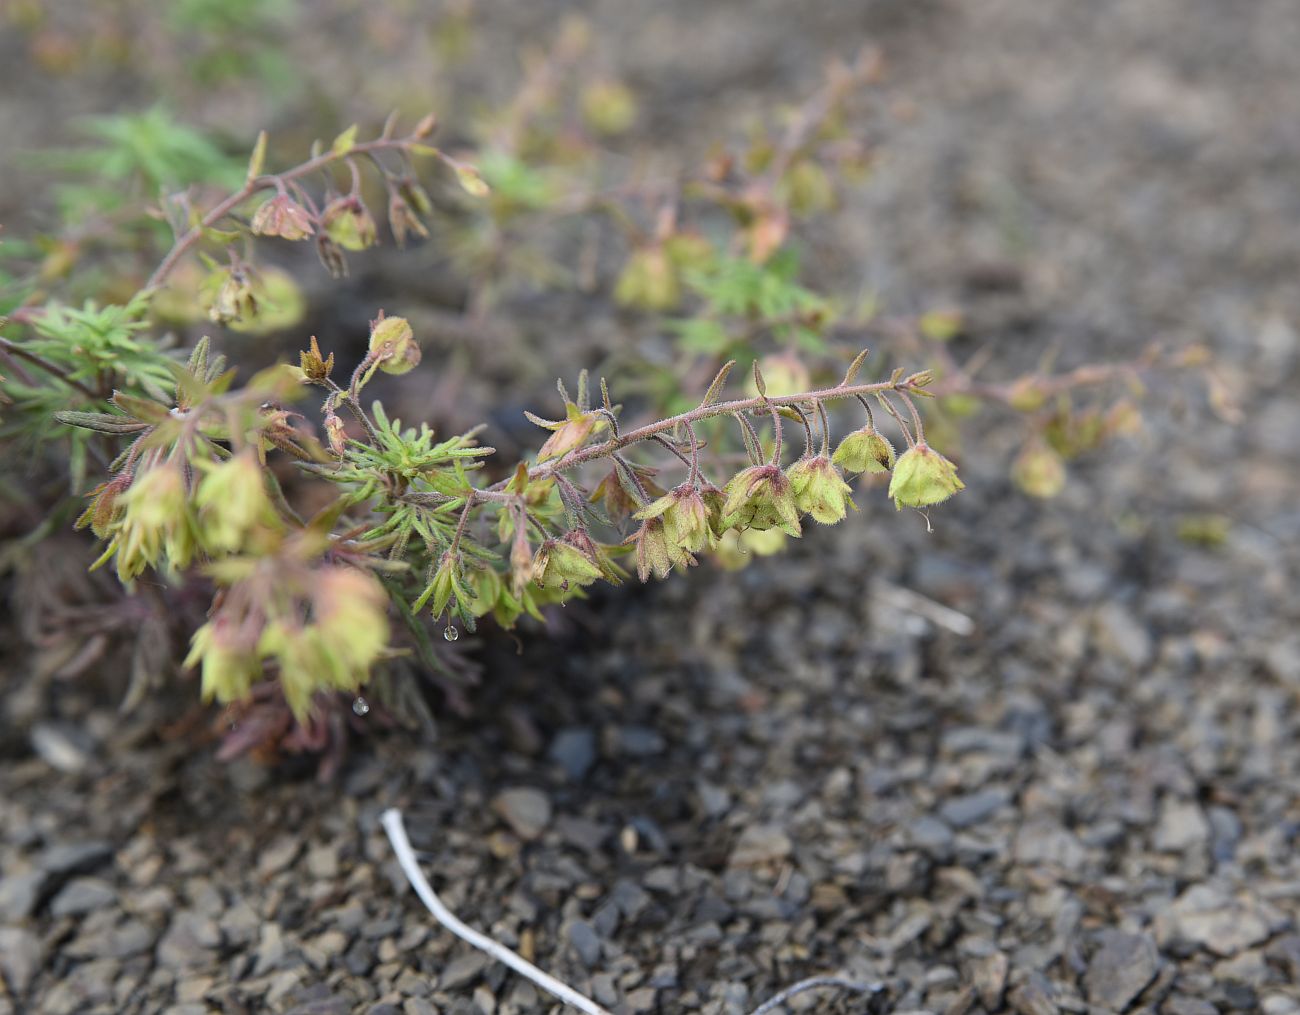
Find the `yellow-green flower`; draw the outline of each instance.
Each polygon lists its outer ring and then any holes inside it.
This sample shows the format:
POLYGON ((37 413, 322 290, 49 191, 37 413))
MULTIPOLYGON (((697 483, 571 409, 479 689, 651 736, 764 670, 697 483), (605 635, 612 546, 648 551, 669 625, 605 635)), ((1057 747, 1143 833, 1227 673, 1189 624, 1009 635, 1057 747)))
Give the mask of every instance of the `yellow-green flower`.
POLYGON ((802 534, 791 483, 779 466, 770 464, 749 467, 738 474, 727 484, 725 501, 722 510, 722 525, 726 528, 779 529, 796 538, 802 534))
POLYGON ((263 204, 254 215, 251 222, 252 232, 258 235, 274 236, 293 241, 303 240, 313 235, 314 231, 310 215, 303 207, 286 194, 279 194, 263 204))
POLYGON ((662 518, 665 534, 677 547, 689 553, 697 553, 711 546, 714 536, 714 528, 720 515, 719 497, 715 496, 706 500, 705 492, 693 483, 684 483, 637 512, 634 517, 640 520, 662 518))
POLYGON ((894 468, 888 492, 899 510, 904 505, 918 508, 943 502, 965 486, 956 474, 956 465, 922 442, 915 445, 898 458, 894 468))
POLYGON ((196 488, 194 498, 202 541, 211 550, 233 552, 245 548, 255 533, 274 531, 280 527, 280 520, 266 489, 266 481, 255 454, 249 449, 223 462, 200 461, 195 464, 203 474, 196 488))
POLYGON ((348 196, 337 198, 326 206, 322 214, 322 225, 327 236, 341 248, 351 251, 361 251, 373 246, 377 240, 377 226, 367 207, 357 198, 348 196))
POLYGON ((824 524, 835 524, 846 516, 846 507, 854 506, 851 498, 852 490, 829 459, 819 455, 802 459, 791 466, 787 473, 793 492, 797 511, 809 513, 817 522, 824 524))
POLYGON ((565 589, 575 585, 581 587, 589 585, 602 577, 602 571, 596 562, 573 545, 560 540, 548 539, 542 543, 533 559, 533 581, 545 589, 565 589))
POLYGON ((888 440, 871 426, 866 426, 845 436, 833 454, 831 461, 850 473, 877 473, 889 471, 895 465, 896 457, 894 449, 888 440))
POLYGON ((164 560, 169 569, 184 568, 193 560, 198 548, 185 479, 179 464, 167 463, 147 470, 137 476, 128 490, 117 499, 121 510, 109 553, 115 552, 117 572, 122 581, 127 582, 135 578, 147 567, 158 567, 164 560))
POLYGON ((372 356, 378 358, 379 370, 394 375, 406 374, 421 362, 421 351, 408 320, 400 317, 382 317, 372 324, 369 342, 369 350, 372 356))

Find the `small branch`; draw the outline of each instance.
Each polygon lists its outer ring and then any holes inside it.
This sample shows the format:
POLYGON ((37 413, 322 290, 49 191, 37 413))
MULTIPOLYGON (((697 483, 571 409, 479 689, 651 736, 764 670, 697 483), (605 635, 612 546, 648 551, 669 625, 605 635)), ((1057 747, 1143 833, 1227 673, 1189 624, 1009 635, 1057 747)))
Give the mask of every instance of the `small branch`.
POLYGON ((381 138, 373 141, 356 144, 347 152, 340 154, 327 151, 283 173, 258 176, 217 204, 192 228, 178 239, 145 283, 144 290, 155 290, 165 281, 181 258, 201 240, 204 233, 255 193, 263 190, 282 187, 286 184, 325 168, 338 161, 355 155, 395 149, 405 151, 417 139, 411 138, 397 140, 381 138))
POLYGON ((856 993, 878 993, 884 989, 884 984, 879 982, 860 982, 833 975, 821 975, 802 980, 785 989, 753 1010, 749 1015, 763 1015, 774 1010, 797 994, 814 989, 830 987, 846 990, 856 993))
POLYGON ((588 1015, 612 1015, 609 1011, 543 971, 514 952, 465 924, 446 908, 423 875, 405 830, 401 811, 391 807, 380 816, 380 821, 393 848, 403 872, 423 904, 442 926, 472 946, 511 968, 540 988, 588 1015))
POLYGON ((72 378, 67 370, 26 349, 21 345, 0 336, 0 349, 11 355, 23 360, 56 377, 73 387, 92 400, 97 401, 101 400, 101 396, 80 381, 72 378))

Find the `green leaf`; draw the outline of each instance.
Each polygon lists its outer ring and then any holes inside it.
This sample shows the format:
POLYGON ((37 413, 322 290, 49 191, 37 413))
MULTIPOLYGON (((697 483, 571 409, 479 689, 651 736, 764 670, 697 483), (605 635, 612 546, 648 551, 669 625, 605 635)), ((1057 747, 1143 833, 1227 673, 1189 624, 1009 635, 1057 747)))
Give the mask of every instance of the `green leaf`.
POLYGON ((246 180, 251 182, 262 175, 265 163, 268 137, 266 130, 260 130, 256 142, 250 157, 246 180))
POLYGON ((356 136, 358 132, 358 126, 354 124, 339 134, 331 144, 331 154, 337 157, 345 155, 354 148, 356 136))

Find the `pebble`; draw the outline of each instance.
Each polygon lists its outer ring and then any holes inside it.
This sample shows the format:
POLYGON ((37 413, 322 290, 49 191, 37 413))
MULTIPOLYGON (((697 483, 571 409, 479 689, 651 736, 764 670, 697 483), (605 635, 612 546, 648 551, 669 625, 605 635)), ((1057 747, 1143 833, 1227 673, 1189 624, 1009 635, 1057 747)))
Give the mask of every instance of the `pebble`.
POLYGON ((1166 799, 1162 804, 1153 838, 1153 847, 1159 851, 1180 853, 1195 848, 1202 848, 1208 844, 1211 832, 1210 824, 1200 806, 1193 802, 1166 799))
POLYGON ((595 762, 597 754, 596 735, 592 729, 585 727, 570 727, 559 731, 553 739, 548 750, 548 758, 560 766, 572 781, 579 782, 585 779, 595 762))
POLYGON ((476 951, 463 953, 454 958, 442 971, 439 977, 438 984, 440 990, 453 991, 466 986, 476 980, 489 962, 489 958, 484 954, 476 951))
POLYGON ((950 825, 956 828, 966 828, 979 823, 992 816, 1010 801, 1010 795, 1005 789, 996 788, 981 790, 948 799, 940 807, 939 816, 950 825))
POLYGON ((92 877, 78 877, 68 882, 51 901, 50 907, 52 915, 57 917, 81 915, 110 905, 117 900, 117 892, 111 884, 101 879, 92 877))
POLYGON ((1101 935, 1101 945, 1090 960, 1083 982, 1089 1001, 1109 1011, 1124 1012, 1156 977, 1159 965, 1158 954, 1154 943, 1148 936, 1109 930, 1101 935))
POLYGON ((591 968, 597 965, 601 956, 601 940, 593 926, 585 920, 576 919, 569 922, 566 933, 566 937, 585 967, 591 968))
POLYGON ((32 931, 15 927, 0 927, 0 971, 11 993, 21 999, 43 962, 43 948, 40 940, 32 931))
POLYGON ((1226 957, 1266 940, 1270 935, 1270 927, 1264 915, 1252 901, 1235 897, 1218 885, 1198 884, 1186 889, 1156 920, 1156 938, 1163 945, 1183 941, 1203 948, 1217 955, 1226 957))
POLYGON ((160 964, 174 968, 186 968, 204 965, 213 960, 212 951, 220 946, 222 939, 220 930, 216 922, 206 915, 191 911, 181 911, 174 916, 156 947, 157 960, 160 964))
POLYGON ((500 792, 492 801, 492 808, 521 839, 527 841, 536 840, 550 823, 552 812, 551 803, 548 797, 538 789, 526 787, 517 787, 500 792))
POLYGON ((32 870, 21 873, 8 875, 0 878, 0 922, 16 922, 24 919, 33 913, 50 876, 46 870, 32 870))
POLYGON ((784 859, 791 854, 793 847, 792 841, 782 828, 768 825, 753 825, 744 829, 738 838, 729 858, 729 866, 740 867, 765 864, 784 859))

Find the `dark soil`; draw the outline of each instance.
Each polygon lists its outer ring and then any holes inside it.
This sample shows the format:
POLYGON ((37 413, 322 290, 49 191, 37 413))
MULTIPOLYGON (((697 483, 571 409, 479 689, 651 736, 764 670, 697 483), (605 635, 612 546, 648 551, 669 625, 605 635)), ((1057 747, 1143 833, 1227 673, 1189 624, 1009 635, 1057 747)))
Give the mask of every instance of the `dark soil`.
MULTIPOLYGON (((162 704, 123 719, 91 687, 29 679, 17 644, 5 648, 6 698, 0 714, 0 1012, 514 1013, 555 1010, 527 984, 435 927, 403 882, 376 818, 399 805, 431 879, 457 914, 618 1012, 744 1012, 789 982, 824 971, 885 984, 873 998, 815 991, 791 1002, 802 1012, 1300 1013, 1300 268, 1300 7, 1290 0, 892 2, 592 5, 597 32, 651 102, 650 130, 667 146, 692 147, 734 126, 743 113, 806 92, 826 57, 874 40, 889 57, 889 106, 877 179, 835 222, 844 278, 874 287, 896 312, 956 304, 1005 363, 1029 362, 1052 346, 1065 364, 1136 353, 1150 341, 1209 344, 1245 405, 1243 423, 1225 426, 1177 381, 1151 391, 1146 433, 1087 460, 1054 503, 1029 503, 1004 478, 1019 435, 1013 423, 987 425, 962 450, 968 492, 932 514, 935 531, 870 491, 863 514, 735 575, 708 567, 650 588, 617 590, 566 612, 553 638, 482 639, 483 676, 465 715, 439 715, 435 737, 382 733, 355 751, 336 785, 317 785, 309 770, 217 764, 191 731, 158 736, 162 704), (1177 538, 1181 521, 1210 512, 1232 521, 1224 543, 1202 548, 1177 538), (969 616, 974 633, 958 634, 900 588, 969 616)), ((556 17, 555 5, 508 12, 483 29, 510 41, 556 17)))

